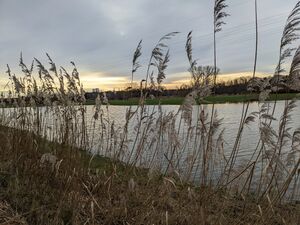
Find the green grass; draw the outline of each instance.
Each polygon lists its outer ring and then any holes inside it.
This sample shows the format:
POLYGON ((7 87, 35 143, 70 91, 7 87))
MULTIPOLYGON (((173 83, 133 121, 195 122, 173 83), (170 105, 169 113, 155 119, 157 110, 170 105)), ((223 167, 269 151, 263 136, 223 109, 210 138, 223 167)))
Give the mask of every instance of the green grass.
MULTIPOLYGON (((205 104, 211 104, 236 103, 252 101, 257 101, 258 99, 258 94, 249 94, 247 95, 222 95, 210 96, 201 101, 200 102, 200 103, 205 104)), ((183 103, 184 99, 183 97, 164 97, 160 99, 160 104, 165 105, 180 105, 183 103)), ((270 99, 268 99, 272 101, 277 100, 289 100, 297 97, 300 94, 292 93, 285 93, 281 94, 271 94, 270 99)), ((122 100, 110 100, 109 103, 111 105, 138 105, 139 103, 139 99, 137 98, 130 98, 132 99, 122 100)), ((154 105, 159 104, 159 100, 157 99, 146 99, 146 104, 150 105, 154 105)), ((93 105, 95 101, 89 100, 87 102, 88 105, 93 105)))

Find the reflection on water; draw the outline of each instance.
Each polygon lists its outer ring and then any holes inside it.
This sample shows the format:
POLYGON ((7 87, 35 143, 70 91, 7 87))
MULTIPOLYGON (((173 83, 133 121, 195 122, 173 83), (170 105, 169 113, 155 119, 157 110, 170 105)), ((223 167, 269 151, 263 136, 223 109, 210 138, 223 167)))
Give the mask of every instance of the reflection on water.
MULTIPOLYGON (((218 130, 224 129, 224 144, 223 146, 226 157, 232 151, 238 131, 242 113, 244 107, 242 103, 231 104, 215 104, 215 108, 217 112, 219 119, 222 119, 221 125, 218 130)), ((241 159, 249 159, 250 156, 256 148, 259 140, 259 121, 256 121, 246 126, 243 131, 239 148, 239 153, 238 157, 241 159)), ((126 121, 126 113, 130 108, 133 112, 136 108, 136 106, 110 106, 108 107, 103 107, 103 114, 102 121, 110 122, 106 124, 114 124, 115 130, 121 131, 126 121)), ((88 127, 89 136, 100 134, 97 130, 101 129, 101 125, 93 123, 94 110, 94 106, 90 105, 86 107, 86 120, 88 127)), ((47 114, 47 109, 44 107, 39 111, 44 114, 43 122, 44 122, 44 130, 55 129, 58 125, 59 121, 54 121, 55 115, 55 111, 51 112, 47 114)), ((292 123, 288 124, 287 126, 292 128, 291 132, 300 127, 300 101, 296 101, 297 106, 291 114, 292 123)), ((274 115, 276 120, 271 123, 273 127, 277 132, 279 128, 279 121, 282 115, 284 108, 285 101, 278 101, 274 115)), ((173 115, 177 113, 180 107, 177 105, 163 105, 161 108, 164 114, 173 113, 173 115)), ((135 135, 136 123, 133 118, 128 128, 128 139, 134 139, 135 135)), ((248 114, 252 112, 257 112, 259 109, 259 105, 256 101, 249 104, 248 114)), ((199 115, 198 106, 193 106, 193 113, 192 126, 196 124, 197 116, 199 115)), ((153 117, 157 117, 157 113, 154 112, 158 109, 154 106, 147 106, 147 111, 150 115, 153 111, 153 117)), ((8 122, 12 127, 16 117, 20 116, 15 114, 7 116, 8 122)), ((94 152, 99 152, 97 138, 93 138, 95 142, 91 148, 92 148, 94 152)), ((209 114, 211 111, 212 105, 205 105, 204 109, 208 114, 208 118, 210 118, 209 114)), ((180 133, 187 133, 187 127, 181 124, 180 129, 180 133)), ((14 111, 14 109, 5 109, 7 115, 14 111)), ((180 121, 176 120, 175 123, 175 128, 178 129, 180 121)), ((79 116, 75 122, 76 124, 80 120, 79 116)), ((272 107, 273 103, 268 102, 272 107)))
MULTIPOLYGON (((219 118, 223 119, 222 122, 221 129, 224 129, 224 148, 226 155, 231 152, 238 132, 241 116, 243 109, 243 103, 231 104, 216 104, 215 108, 217 111, 219 118)), ((245 127, 243 133, 239 149, 239 157, 247 159, 247 155, 248 156, 252 155, 252 153, 256 148, 259 138, 259 126, 258 121, 256 121, 245 127)), ((108 113, 105 112, 106 117, 115 122, 115 126, 116 125, 122 128, 125 123, 126 119, 125 118, 126 110, 128 110, 130 106, 109 106, 108 113)), ((300 101, 296 101, 297 106, 292 113, 291 119, 293 123, 287 125, 293 129, 300 128, 300 101)), ((279 130, 279 121, 282 115, 284 107, 284 101, 277 102, 276 110, 274 116, 277 120, 272 123, 275 130, 279 130)), ((180 106, 176 105, 163 105, 162 110, 166 113, 171 112, 175 113, 178 111, 180 106)), ((257 101, 249 104, 249 113, 258 111, 259 107, 257 101)), ((93 106, 87 106, 87 113, 89 119, 93 116, 94 112, 93 106)), ((211 105, 205 105, 207 112, 211 112, 211 105)), ((197 113, 197 106, 194 106, 193 113, 194 117, 197 113)), ((193 123, 196 123, 195 118, 194 118, 193 123)), ((132 110, 136 109, 133 105, 132 110)), ((150 108, 150 112, 152 106, 148 106, 150 108)), ((270 103, 272 106, 273 104, 271 101, 270 103)))

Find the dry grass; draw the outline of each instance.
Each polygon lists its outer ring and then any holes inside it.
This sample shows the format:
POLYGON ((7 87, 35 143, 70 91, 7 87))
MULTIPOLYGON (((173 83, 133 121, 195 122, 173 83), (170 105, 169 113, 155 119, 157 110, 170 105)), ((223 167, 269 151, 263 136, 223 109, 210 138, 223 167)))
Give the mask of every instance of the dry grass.
POLYGON ((151 173, 147 170, 127 167, 118 162, 114 162, 100 158, 90 167, 85 154, 72 154, 71 161, 69 151, 78 152, 78 149, 70 149, 44 140, 31 134, 23 134, 19 131, 11 129, 8 133, 1 128, 1 147, 0 151, 1 161, 0 168, 1 188, 0 195, 1 199, 0 224, 29 224, 243 224, 266 224, 284 224, 297 224, 300 218, 298 214, 299 206, 290 204, 277 206, 270 206, 268 202, 261 202, 259 208, 254 198, 234 194, 230 194, 223 190, 216 191, 212 188, 206 187, 200 187, 196 188, 171 177, 164 177, 159 174, 151 173), (61 166, 52 168, 51 164, 41 164, 40 160, 46 147, 46 151, 56 152, 58 160, 62 160, 61 166), (22 155, 18 152, 22 148, 22 155), (19 141, 15 142, 17 136, 19 141), (10 202, 10 206, 6 202, 10 202))
POLYGON ((23 215, 19 215, 12 209, 10 205, 3 201, 0 201, 0 224, 15 225, 27 225, 28 223, 24 220, 23 215))

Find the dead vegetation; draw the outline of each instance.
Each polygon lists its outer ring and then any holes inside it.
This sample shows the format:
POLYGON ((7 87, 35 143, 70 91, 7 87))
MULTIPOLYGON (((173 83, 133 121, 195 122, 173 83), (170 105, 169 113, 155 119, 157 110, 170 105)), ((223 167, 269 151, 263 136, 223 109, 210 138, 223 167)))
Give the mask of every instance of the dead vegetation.
POLYGON ((79 149, 63 147, 59 144, 54 144, 33 135, 23 134, 19 131, 11 129, 9 132, 1 127, 1 145, 0 150, 1 162, 0 166, 1 192, 0 224, 242 224, 299 224, 299 205, 287 204, 276 205, 267 201, 256 202, 255 197, 232 194, 223 189, 216 191, 213 187, 196 187, 169 176, 163 176, 159 173, 154 173, 149 170, 128 167, 120 163, 101 158, 96 158, 93 163, 88 162, 88 157, 83 153, 78 155, 79 149), (56 152, 57 159, 54 168, 50 162, 41 162, 43 151, 56 152), (70 161, 70 152, 73 156, 70 161))

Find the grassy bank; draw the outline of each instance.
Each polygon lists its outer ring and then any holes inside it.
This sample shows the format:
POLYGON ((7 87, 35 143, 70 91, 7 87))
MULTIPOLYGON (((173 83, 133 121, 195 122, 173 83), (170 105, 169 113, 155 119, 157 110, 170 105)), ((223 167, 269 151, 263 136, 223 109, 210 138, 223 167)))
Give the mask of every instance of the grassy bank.
POLYGON ((171 174, 165 177, 156 172, 123 165, 119 162, 115 162, 107 158, 99 157, 92 157, 84 151, 71 147, 49 142, 31 133, 0 127, 0 224, 141 224, 266 224, 284 224, 299 224, 299 205, 288 204, 270 205, 267 201, 255 202, 251 196, 240 196, 221 189, 217 190, 210 187, 196 187, 182 182, 171 174), (44 153, 50 153, 58 158, 55 164, 41 161, 44 153))
MULTIPOLYGON (((252 94, 250 95, 222 95, 210 96, 206 97, 203 101, 200 102, 203 104, 211 104, 236 103, 252 101, 258 101, 258 95, 256 94, 252 94)), ((160 101, 161 105, 180 105, 183 103, 184 99, 183 97, 163 97, 160 101)), ((269 100, 273 101, 276 100, 290 100, 296 97, 297 97, 298 94, 294 93, 282 93, 282 94, 275 95, 277 94, 271 94, 269 100)), ((122 100, 109 100, 109 104, 112 105, 138 105, 139 103, 139 99, 137 98, 130 98, 132 99, 122 100)), ((149 105, 156 105, 159 103, 159 99, 147 99, 146 102, 149 105)), ((88 105, 94 104, 94 101, 87 100, 87 104, 90 104, 88 105)))

